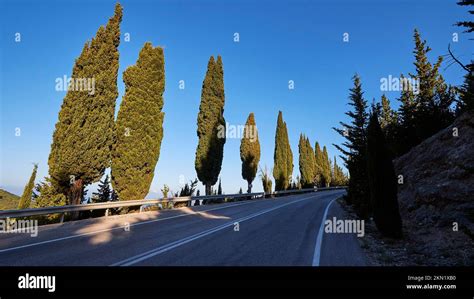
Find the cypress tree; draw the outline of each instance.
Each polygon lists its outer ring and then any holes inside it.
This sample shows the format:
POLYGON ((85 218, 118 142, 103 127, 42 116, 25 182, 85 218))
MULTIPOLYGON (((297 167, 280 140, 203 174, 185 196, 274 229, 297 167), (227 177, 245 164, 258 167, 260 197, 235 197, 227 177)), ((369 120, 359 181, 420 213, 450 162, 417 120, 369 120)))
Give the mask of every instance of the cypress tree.
POLYGON ((244 128, 243 137, 241 141, 240 152, 240 156, 242 163, 242 175, 243 179, 247 181, 248 185, 247 193, 251 193, 252 183, 255 178, 257 172, 258 164, 260 160, 260 145, 258 137, 257 129, 253 113, 250 113, 247 120, 244 128))
POLYGON ((76 60, 72 72, 72 79, 81 81, 90 80, 93 90, 77 90, 69 89, 63 101, 54 133, 48 162, 52 185, 57 191, 66 195, 70 204, 79 204, 83 191, 83 186, 99 180, 103 175, 106 168, 110 166, 111 150, 113 139, 115 102, 118 95, 117 80, 119 54, 118 49, 120 41, 120 23, 122 19, 122 5, 116 4, 114 16, 110 18, 107 25, 99 28, 95 38, 85 44, 80 55, 76 60))
POLYGON ((116 122, 116 139, 113 150, 112 165, 112 182, 114 189, 118 194, 120 200, 134 200, 143 199, 148 193, 154 174, 155 167, 159 158, 161 143, 163 136, 163 125, 164 115, 162 111, 163 105, 163 95, 165 84, 164 55, 161 47, 153 47, 150 43, 146 43, 141 50, 136 64, 127 68, 123 74, 123 78, 125 85, 125 94, 121 103, 116 122))
POLYGON ((323 186, 324 181, 323 176, 323 154, 321 150, 320 146, 318 142, 316 142, 315 145, 315 154, 314 152, 315 158, 315 184, 318 186, 323 186))
POLYGON ((367 147, 368 159, 367 157, 368 166, 368 171, 370 195, 370 200, 373 211, 373 217, 377 227, 382 234, 387 237, 398 238, 402 237, 402 223, 400 215, 397 194, 397 184, 396 177, 390 153, 387 147, 384 135, 378 121, 378 115, 373 111, 368 127, 367 147))
POLYGON ((18 209, 25 209, 30 207, 28 206, 30 206, 34 188, 35 188, 35 184, 34 183, 36 178, 37 170, 37 164, 34 164, 33 172, 32 173, 28 182, 25 187, 22 195, 19 200, 18 209))
POLYGON ((219 179, 218 190, 217 194, 220 195, 224 194, 222 192, 221 179, 219 179))
POLYGON ((324 146, 323 149, 322 160, 323 172, 322 174, 324 179, 324 183, 326 187, 330 187, 329 186, 331 182, 331 164, 328 155, 326 146, 324 146))
POLYGON ((336 157, 334 157, 334 161, 332 164, 332 177, 333 175, 331 182, 333 186, 341 186, 345 185, 345 178, 344 173, 342 169, 337 163, 336 157))
POLYGON ((225 120, 223 115, 225 99, 223 75, 223 68, 221 56, 218 56, 217 61, 211 56, 209 60, 207 70, 202 88, 201 99, 197 121, 197 135, 199 139, 198 145, 196 151, 195 168, 199 179, 205 187, 206 195, 211 195, 211 188, 217 181, 221 169, 223 156, 224 145, 226 140, 225 131, 225 120))
POLYGON ((276 130, 275 139, 274 161, 273 176, 275 180, 275 191, 285 190, 289 187, 290 179, 293 169, 293 157, 291 149, 289 143, 288 134, 286 124, 283 120, 282 113, 283 112, 279 111, 276 130))
POLYGON ((314 153, 308 138, 301 134, 299 141, 299 168, 301 176, 296 180, 297 182, 295 190, 301 182, 301 188, 309 188, 314 186, 315 166, 314 153))
POLYGON ((367 108, 367 103, 363 96, 362 86, 358 75, 353 76, 354 86, 350 90, 349 103, 354 109, 345 113, 352 119, 350 125, 340 121, 342 128, 332 128, 347 140, 341 145, 333 145, 343 154, 342 158, 344 161, 349 172, 348 194, 346 198, 347 202, 354 205, 355 210, 359 217, 366 219, 369 215, 369 192, 367 183, 368 179, 367 175, 366 128, 368 119, 367 108))

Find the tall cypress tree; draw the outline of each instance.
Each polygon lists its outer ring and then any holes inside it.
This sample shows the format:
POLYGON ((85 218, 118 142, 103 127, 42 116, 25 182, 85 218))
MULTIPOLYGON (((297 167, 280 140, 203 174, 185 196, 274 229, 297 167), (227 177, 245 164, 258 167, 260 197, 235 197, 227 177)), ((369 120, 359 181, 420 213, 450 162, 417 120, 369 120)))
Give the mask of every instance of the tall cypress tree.
POLYGON ((331 164, 328 155, 326 146, 323 146, 322 162, 323 164, 323 172, 324 182, 326 187, 330 187, 329 186, 331 182, 331 164))
POLYGON ((120 23, 122 19, 122 6, 118 3, 115 7, 115 14, 108 22, 106 27, 100 27, 95 38, 85 44, 80 55, 76 60, 72 72, 72 78, 73 82, 89 80, 94 89, 82 90, 69 89, 63 101, 54 133, 48 162, 51 181, 57 191, 67 195, 70 204, 79 204, 82 197, 83 186, 96 181, 102 177, 106 168, 110 166, 111 150, 113 139, 115 104, 118 95, 117 80, 119 54, 118 49, 120 41, 120 23))
POLYGON ((28 182, 25 187, 22 195, 19 201, 18 208, 19 209, 25 209, 30 207, 28 206, 30 206, 34 188, 35 188, 35 184, 34 183, 36 178, 37 170, 37 164, 34 164, 33 172, 32 173, 28 182))
POLYGON ((323 186, 324 181, 323 176, 323 154, 321 150, 320 146, 318 142, 316 142, 314 151, 315 150, 314 154, 315 158, 315 184, 318 186, 323 186))
POLYGON ((123 76, 125 87, 125 94, 121 103, 116 122, 116 139, 113 150, 112 167, 112 184, 120 200, 134 200, 143 199, 148 193, 154 174, 155 167, 159 158, 161 143, 163 136, 163 128, 164 112, 162 112, 163 104, 163 94, 165 86, 164 53, 161 47, 154 47, 149 43, 145 43, 139 54, 136 65, 128 67, 123 76))
POLYGON ((397 194, 397 181, 390 153, 386 144, 386 140, 379 123, 377 114, 374 111, 371 116, 367 131, 368 131, 367 144, 368 160, 368 171, 370 195, 370 200, 373 211, 373 217, 377 227, 384 236, 395 238, 401 237, 402 233, 402 223, 400 215, 397 194))
POLYGON ((276 130, 275 138, 274 161, 273 176, 275 180, 275 191, 285 190, 289 187, 290 179, 293 169, 293 155, 290 147, 289 142, 288 134, 286 124, 283 120, 282 113, 283 112, 279 111, 276 130))
POLYGON ((242 163, 242 175, 243 179, 247 181, 248 185, 247 193, 251 193, 252 183, 256 176, 259 160, 260 162, 260 146, 257 129, 255 121, 254 114, 250 113, 248 117, 244 128, 243 137, 241 141, 240 152, 240 156, 242 163))
POLYGON ((226 141, 225 130, 225 120, 223 115, 225 99, 223 72, 223 68, 221 56, 218 56, 217 61, 212 56, 209 60, 206 75, 202 85, 201 101, 197 121, 197 135, 199 140, 196 152, 195 167, 198 177, 205 187, 206 195, 211 195, 212 187, 217 181, 221 169, 223 156, 224 145, 226 141))
POLYGON ((217 193, 218 195, 222 195, 223 194, 221 182, 221 179, 219 179, 218 189, 217 193))
POLYGON ((315 166, 314 153, 308 138, 301 134, 300 133, 299 146, 299 167, 301 178, 296 182, 300 182, 303 188, 309 188, 314 186, 315 166))
POLYGON ((358 74, 353 77, 354 86, 350 90, 349 103, 354 109, 345 113, 352 119, 350 125, 340 121, 342 128, 332 128, 346 139, 342 146, 334 145, 343 155, 342 157, 350 174, 347 199, 348 203, 353 204, 357 214, 363 219, 369 218, 369 192, 367 183, 368 179, 367 172, 367 159, 366 146, 367 142, 366 133, 366 128, 368 119, 367 108, 367 103, 363 96, 362 86, 358 74))

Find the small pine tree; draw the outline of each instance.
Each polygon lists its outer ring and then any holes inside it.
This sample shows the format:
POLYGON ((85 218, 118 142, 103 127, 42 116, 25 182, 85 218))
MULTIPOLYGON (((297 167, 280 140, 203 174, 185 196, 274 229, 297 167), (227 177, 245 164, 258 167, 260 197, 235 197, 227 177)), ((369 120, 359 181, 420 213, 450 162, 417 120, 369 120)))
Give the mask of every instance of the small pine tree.
POLYGON ((163 198, 166 199, 168 198, 168 194, 170 191, 169 187, 165 184, 163 188, 162 190, 161 188, 161 190, 163 194, 163 198))
POLYGON ((38 168, 37 164, 34 164, 33 172, 32 173, 28 182, 25 187, 22 195, 19 201, 18 208, 19 209, 24 209, 29 208, 33 194, 33 190, 35 186, 34 182, 36 178, 37 168, 38 168))
POLYGON ((110 201, 112 192, 110 187, 110 183, 109 176, 108 173, 103 180, 99 182, 98 188, 97 192, 94 192, 93 195, 95 195, 95 200, 93 201, 97 203, 110 201))
POLYGON ((387 147, 384 135, 378 121, 378 114, 372 113, 368 127, 368 143, 367 147, 368 157, 368 171, 370 195, 370 200, 373 210, 373 217, 377 227, 382 234, 387 237, 398 238, 402 237, 402 223, 400 215, 397 194, 397 181, 390 153, 387 147))
POLYGON ((262 186, 265 193, 267 194, 272 192, 272 181, 269 174, 267 170, 267 168, 265 165, 265 169, 264 171, 261 167, 260 170, 260 177, 262 182, 262 186))
POLYGON ((369 208, 369 192, 367 184, 368 179, 367 174, 367 157, 366 148, 367 142, 366 129, 368 118, 367 107, 367 103, 363 96, 362 86, 358 75, 353 76, 354 86, 350 90, 349 104, 355 109, 345 113, 352 119, 351 124, 341 122, 342 128, 332 128, 346 139, 342 146, 334 145, 337 149, 343 153, 343 159, 349 172, 348 194, 346 199, 349 204, 353 204, 356 212, 360 218, 367 219, 370 213, 369 208))

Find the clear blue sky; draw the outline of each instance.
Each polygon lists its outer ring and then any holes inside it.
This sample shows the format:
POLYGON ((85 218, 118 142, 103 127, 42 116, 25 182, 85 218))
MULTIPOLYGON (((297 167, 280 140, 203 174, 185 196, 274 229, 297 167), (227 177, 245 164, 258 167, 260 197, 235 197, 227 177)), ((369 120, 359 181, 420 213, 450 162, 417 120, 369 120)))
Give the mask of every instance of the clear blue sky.
MULTIPOLYGON (((288 126, 290 141, 294 156, 294 176, 298 174, 298 139, 301 132, 308 135, 313 145, 316 140, 327 146, 331 157, 339 154, 331 144, 343 141, 331 128, 346 118, 348 90, 352 86, 351 78, 356 71, 361 76, 366 99, 381 98, 380 78, 413 72, 413 30, 417 27, 432 49, 430 59, 447 53, 447 46, 450 41, 455 52, 464 62, 472 57, 472 43, 465 34, 459 34, 459 43, 452 43, 452 33, 463 31, 453 23, 468 18, 467 10, 456 5, 455 0, 393 1, 337 1, 208 1, 142 1, 121 1, 124 9, 121 31, 118 110, 124 91, 122 72, 136 61, 140 49, 146 41, 164 46, 166 75, 164 137, 149 197, 155 197, 165 183, 174 191, 179 190, 179 176, 183 174, 187 181, 196 177, 194 159, 197 142, 196 121, 202 84, 209 56, 219 54, 223 57, 226 99, 224 116, 231 125, 243 125, 250 111, 255 113, 262 151, 261 166, 273 167, 274 134, 278 110, 282 110, 288 126), (288 80, 295 80, 295 90, 288 90, 288 80), (343 43, 343 32, 349 33, 349 43, 343 43), (124 42, 123 33, 130 33, 131 42, 124 42), (185 90, 179 90, 179 80, 185 80, 185 90), (240 42, 235 43, 233 39, 236 32, 240 33, 240 42)), ((1 111, 0 130, 0 187, 20 195, 31 173, 33 162, 39 163, 38 181, 48 174, 47 163, 54 126, 65 93, 54 90, 56 77, 70 76, 75 58, 79 55, 85 42, 93 37, 100 25, 104 25, 113 13, 115 1, 2 1, 0 12, 1 32, 0 107, 1 111), (16 32, 21 33, 21 42, 15 42, 16 32), (21 128, 21 136, 15 136, 16 127, 21 128)), ((239 154, 240 139, 228 139, 225 145, 221 175, 224 192, 234 193, 247 185, 242 178, 239 154)), ((448 82, 455 85, 462 83, 462 70, 454 65, 442 73, 448 82)), ((398 92, 387 92, 395 108, 398 92)), ((254 191, 262 190, 261 183, 256 179, 254 191)))

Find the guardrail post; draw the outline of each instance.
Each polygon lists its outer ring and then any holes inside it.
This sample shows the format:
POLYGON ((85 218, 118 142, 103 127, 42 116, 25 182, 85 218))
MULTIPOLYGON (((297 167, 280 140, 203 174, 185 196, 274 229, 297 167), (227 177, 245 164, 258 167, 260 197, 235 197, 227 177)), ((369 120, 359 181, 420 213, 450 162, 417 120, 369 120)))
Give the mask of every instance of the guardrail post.
POLYGON ((108 217, 109 215, 109 209, 106 209, 105 213, 105 217, 108 217))
POLYGON ((64 221, 64 214, 66 213, 61 213, 60 222, 61 223, 65 222, 64 221))

